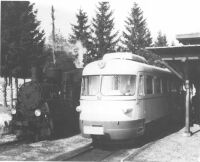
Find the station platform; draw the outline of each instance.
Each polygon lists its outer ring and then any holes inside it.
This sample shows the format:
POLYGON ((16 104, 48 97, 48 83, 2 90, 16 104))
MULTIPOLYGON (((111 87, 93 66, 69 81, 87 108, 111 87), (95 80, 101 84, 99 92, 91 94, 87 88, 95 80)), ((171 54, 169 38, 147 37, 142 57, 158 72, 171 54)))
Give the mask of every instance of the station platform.
MULTIPOLYGON (((90 145, 91 141, 92 140, 81 137, 81 135, 75 135, 75 136, 68 138, 61 139, 57 140, 53 140, 51 141, 47 140, 29 144, 26 144, 20 145, 14 148, 7 151, 0 152, 0 161, 28 161, 56 161, 56 158, 62 159, 62 156, 66 156, 64 157, 63 158, 67 158, 67 156, 73 156, 73 153, 76 153, 83 148, 88 146, 89 145, 90 145), (68 153, 67 155, 65 154, 68 153)), ((13 139, 9 138, 11 139, 10 140, 15 140, 13 139)), ((1 141, 0 144, 2 143, 1 141)))
MULTIPOLYGON (((184 128, 174 133, 168 135, 156 141, 152 145, 133 157, 129 156, 130 157, 124 161, 145 162, 200 162, 200 125, 195 125, 191 128, 192 136, 188 137, 183 137, 184 128)), ((90 147, 91 141, 90 139, 84 139, 81 135, 78 135, 68 138, 50 141, 43 141, 30 144, 24 144, 9 150, 0 152, 0 161, 21 161, 25 160, 32 161, 55 161, 63 159, 68 159, 66 158, 74 155, 72 154, 77 154, 78 150, 82 150, 83 152, 83 148, 90 147)))
POLYGON ((132 159, 127 159, 128 161, 131 160, 130 161, 134 160, 134 162, 200 162, 200 126, 195 124, 191 127, 191 131, 192 135, 189 137, 185 137, 184 134, 184 128, 179 131, 169 135, 159 140, 148 148, 143 151, 132 159))

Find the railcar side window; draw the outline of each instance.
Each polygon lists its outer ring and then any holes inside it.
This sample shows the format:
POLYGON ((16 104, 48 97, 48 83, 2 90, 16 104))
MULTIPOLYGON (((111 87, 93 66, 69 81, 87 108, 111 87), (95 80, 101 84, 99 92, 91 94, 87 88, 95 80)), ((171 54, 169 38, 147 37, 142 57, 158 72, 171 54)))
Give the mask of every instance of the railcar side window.
POLYGON ((138 93, 141 97, 142 96, 144 95, 144 76, 142 75, 139 76, 139 80, 138 93))
POLYGON ((156 77, 154 81, 155 85, 155 93, 159 94, 160 92, 161 94, 161 83, 160 78, 156 77))
POLYGON ((99 91, 100 81, 100 76, 83 76, 82 83, 81 95, 86 96, 92 96, 97 95, 98 91, 99 91))
POLYGON ((170 80, 167 80, 167 91, 170 92, 171 92, 171 84, 170 80))
POLYGON ((167 91, 167 81, 164 77, 162 80, 162 93, 166 93, 167 91))
POLYGON ((171 92, 177 92, 178 91, 177 88, 178 90, 178 85, 176 81, 173 80, 171 83, 171 92))
POLYGON ((112 96, 133 96, 135 94, 136 84, 136 76, 134 75, 116 75, 112 76, 103 76, 102 79, 102 83, 101 92, 103 95, 112 96))
POLYGON ((146 93, 148 94, 152 94, 153 92, 153 77, 151 76, 147 76, 146 79, 146 85, 147 89, 146 93))

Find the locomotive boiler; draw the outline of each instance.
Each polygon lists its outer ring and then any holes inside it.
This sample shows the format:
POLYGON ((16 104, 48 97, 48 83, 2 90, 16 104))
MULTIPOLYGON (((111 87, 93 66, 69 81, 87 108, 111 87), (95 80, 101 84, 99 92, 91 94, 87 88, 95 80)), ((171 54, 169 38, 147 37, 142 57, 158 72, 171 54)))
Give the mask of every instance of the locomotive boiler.
POLYGON ((33 67, 32 70, 32 80, 24 84, 20 87, 18 92, 18 96, 15 108, 11 110, 13 117, 11 125, 13 133, 15 133, 19 139, 30 138, 37 141, 38 140, 50 138, 55 137, 67 136, 74 133, 78 132, 78 115, 75 110, 75 108, 79 103, 80 90, 81 78, 82 69, 73 69, 62 71, 64 70, 54 67, 50 67, 46 69, 44 73, 38 72, 37 68, 33 67))

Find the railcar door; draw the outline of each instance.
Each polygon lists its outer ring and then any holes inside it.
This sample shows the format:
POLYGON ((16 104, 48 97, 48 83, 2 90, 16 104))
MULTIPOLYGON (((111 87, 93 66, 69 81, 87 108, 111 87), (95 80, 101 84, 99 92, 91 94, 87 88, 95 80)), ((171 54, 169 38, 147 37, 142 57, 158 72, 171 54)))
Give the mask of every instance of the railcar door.
POLYGON ((148 123, 156 119, 157 113, 157 107, 158 107, 156 102, 155 101, 156 98, 154 94, 154 75, 151 73, 146 73, 145 71, 144 76, 144 89, 145 87, 144 93, 143 102, 145 118, 145 122, 148 123))
POLYGON ((164 88, 164 84, 166 87, 166 85, 163 81, 163 79, 167 79, 161 75, 156 74, 152 73, 145 73, 144 79, 145 87, 145 94, 143 99, 144 101, 145 117, 146 123, 148 123, 163 117, 167 116, 169 113, 169 106, 168 97, 166 92, 166 88, 164 88))

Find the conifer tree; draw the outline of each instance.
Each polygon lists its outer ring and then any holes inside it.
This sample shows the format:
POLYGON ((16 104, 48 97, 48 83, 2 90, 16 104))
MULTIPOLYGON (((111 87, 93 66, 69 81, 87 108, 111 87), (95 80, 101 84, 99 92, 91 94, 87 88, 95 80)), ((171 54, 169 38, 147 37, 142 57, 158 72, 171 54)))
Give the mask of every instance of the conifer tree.
POLYGON ((72 24, 72 30, 73 34, 70 35, 69 41, 74 44, 78 40, 80 40, 82 42, 83 46, 87 48, 89 39, 90 39, 90 33, 89 29, 90 25, 86 24, 88 23, 88 17, 86 13, 87 12, 85 12, 81 9, 80 8, 78 14, 76 14, 77 21, 77 25, 72 24))
MULTIPOLYGON (((55 52, 58 51, 64 51, 64 49, 67 45, 68 47, 68 43, 64 36, 63 36, 59 30, 58 32, 56 31, 54 35, 55 35, 54 46, 55 50, 54 48, 55 52)), ((49 48, 53 48, 53 38, 52 33, 48 38, 48 44, 49 48)))
POLYGON ((40 63, 43 52, 44 38, 44 32, 39 29, 40 22, 36 20, 37 11, 33 9, 34 4, 30 4, 30 2, 26 1, 1 1, 2 7, 2 76, 9 77, 20 77, 24 78, 30 75, 30 69, 32 64, 40 63))
MULTIPOLYGON (((44 32, 39 29, 40 22, 36 20, 37 11, 33 9, 34 4, 30 4, 30 2, 26 1, 1 1, 1 20, 2 24, 1 29, 1 48, 2 46, 1 53, 1 74, 7 81, 8 77, 10 81, 10 85, 12 85, 12 77, 19 78, 25 78, 30 76, 30 69, 33 64, 41 65, 44 60, 42 56, 43 52, 44 38, 44 32)), ((4 89, 4 97, 6 96, 6 90, 7 84, 5 84, 4 89)), ((3 99, 6 103, 6 98, 3 99)))
POLYGON ((127 31, 123 32, 123 39, 122 43, 124 44, 127 51, 131 51, 133 53, 137 53, 137 51, 146 47, 151 46, 152 42, 152 40, 150 32, 148 28, 147 27, 146 19, 144 19, 143 14, 143 12, 137 4, 138 3, 134 3, 134 5, 131 11, 130 15, 125 22, 126 24, 125 26, 126 30, 127 31))
POLYGON ((86 48, 87 51, 86 52, 84 55, 84 62, 85 64, 93 60, 90 57, 93 50, 93 46, 92 39, 91 35, 90 26, 88 23, 88 17, 86 12, 85 12, 81 9, 80 8, 78 14, 76 14, 77 22, 77 24, 76 25, 72 24, 72 30, 73 34, 70 35, 69 42, 73 44, 74 44, 78 41, 82 41, 81 42, 84 48, 86 48))
POLYGON ((154 46, 159 47, 167 46, 168 44, 167 43, 167 39, 165 34, 161 34, 163 33, 160 31, 158 33, 157 39, 154 44, 154 46))
POLYGON ((92 27, 93 38, 94 46, 93 54, 92 52, 91 54, 93 58, 93 59, 97 59, 101 58, 104 54, 109 52, 113 52, 116 45, 118 41, 117 34, 118 36, 118 32, 114 32, 114 18, 112 18, 113 13, 110 9, 110 5, 109 2, 99 2, 99 6, 97 8, 96 16, 97 17, 93 18, 92 27))

